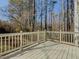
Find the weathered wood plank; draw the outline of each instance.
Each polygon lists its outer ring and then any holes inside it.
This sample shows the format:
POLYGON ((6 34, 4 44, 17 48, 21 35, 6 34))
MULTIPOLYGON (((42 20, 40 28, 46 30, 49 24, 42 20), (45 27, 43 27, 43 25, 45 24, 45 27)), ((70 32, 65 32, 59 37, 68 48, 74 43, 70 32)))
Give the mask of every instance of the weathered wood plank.
POLYGON ((71 46, 66 47, 69 48, 67 54, 67 59, 72 59, 72 53, 73 51, 71 46))
POLYGON ((76 47, 71 47, 72 49, 72 59, 76 59, 75 48, 76 47))
POLYGON ((61 59, 66 59, 68 53, 69 47, 68 49, 68 45, 65 45, 65 53, 64 51, 63 55, 61 59))
POLYGON ((77 59, 79 59, 79 47, 76 47, 76 55, 77 59))
POLYGON ((79 48, 77 47, 72 46, 63 44, 59 44, 54 42, 49 41, 44 43, 43 43, 26 51, 14 57, 10 58, 11 59, 79 59, 79 48))
POLYGON ((58 59, 62 59, 63 56, 65 52, 66 46, 67 45, 63 45, 63 48, 62 48, 60 53, 57 58, 58 59))
POLYGON ((57 59, 63 48, 63 45, 62 45, 58 46, 58 48, 56 50, 56 52, 53 56, 52 54, 50 59, 53 59, 51 58, 56 59, 57 59))

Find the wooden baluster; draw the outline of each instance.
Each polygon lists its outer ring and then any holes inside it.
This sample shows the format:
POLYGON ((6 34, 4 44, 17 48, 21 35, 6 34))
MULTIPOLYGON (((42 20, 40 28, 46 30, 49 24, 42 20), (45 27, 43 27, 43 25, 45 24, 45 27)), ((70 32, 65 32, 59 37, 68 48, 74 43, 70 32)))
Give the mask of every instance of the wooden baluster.
POLYGON ((2 45, 3 45, 2 41, 3 43, 2 38, 1 36, 1 52, 1 54, 3 50, 3 46, 2 45))
POLYGON ((40 43, 40 38, 39 31, 38 29, 37 38, 37 42, 40 43))
POLYGON ((30 44, 29 37, 29 33, 28 36, 28 44, 30 44))
POLYGON ((14 38, 13 37, 15 36, 12 36, 12 49, 14 49, 14 38))
POLYGON ((65 34, 65 39, 67 43, 67 34, 65 34))
POLYGON ((25 35, 26 44, 25 42, 26 46, 27 44, 27 35, 25 35))
POLYGON ((8 36, 8 50, 10 50, 10 36, 8 36))
POLYGON ((5 39, 5 45, 4 43, 5 46, 4 51, 5 53, 7 49, 7 45, 6 42, 7 44, 6 40, 7 41, 5 36, 4 41, 5 39))
POLYGON ((24 35, 22 35, 22 46, 24 46, 24 35))
POLYGON ((60 44, 61 42, 61 29, 60 31, 60 44))
POLYGON ((14 36, 15 44, 15 49, 16 47, 16 36, 14 36))
POLYGON ((19 34, 17 37, 17 44, 18 42, 17 47, 19 47, 19 34))
POLYGON ((25 34, 24 36, 24 46, 26 41, 25 38, 25 34))
POLYGON ((71 41, 73 44, 73 34, 71 34, 71 41))
POLYGON ((27 36, 25 34, 25 45, 27 45, 27 36))
POLYGON ((23 43, 22 34, 22 30, 20 33, 20 46, 21 52, 23 49, 23 43))
POLYGON ((44 42, 47 41, 46 33, 46 29, 44 32, 44 42))
POLYGON ((27 36, 27 46, 28 44, 28 34, 27 36))
POLYGON ((33 36, 32 38, 33 34, 31 34, 31 43, 33 43, 33 36))
POLYGON ((1 52, 1 36, 0 38, 0 54, 1 52))
POLYGON ((28 35, 26 35, 27 44, 26 42, 27 46, 28 44, 28 35))
POLYGON ((24 36, 24 46, 25 44, 25 34, 24 36))
POLYGON ((75 46, 78 46, 78 37, 77 39, 78 33, 75 37, 75 46))

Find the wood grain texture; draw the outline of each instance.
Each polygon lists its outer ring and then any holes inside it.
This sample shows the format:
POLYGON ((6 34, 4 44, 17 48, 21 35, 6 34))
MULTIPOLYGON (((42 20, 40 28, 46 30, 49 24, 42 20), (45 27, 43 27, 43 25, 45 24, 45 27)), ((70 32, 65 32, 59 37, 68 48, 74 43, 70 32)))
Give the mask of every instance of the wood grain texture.
POLYGON ((74 46, 63 44, 56 43, 54 42, 48 41, 39 45, 29 49, 30 50, 26 50, 26 51, 21 53, 16 56, 9 58, 10 59, 79 59, 79 48, 74 46))

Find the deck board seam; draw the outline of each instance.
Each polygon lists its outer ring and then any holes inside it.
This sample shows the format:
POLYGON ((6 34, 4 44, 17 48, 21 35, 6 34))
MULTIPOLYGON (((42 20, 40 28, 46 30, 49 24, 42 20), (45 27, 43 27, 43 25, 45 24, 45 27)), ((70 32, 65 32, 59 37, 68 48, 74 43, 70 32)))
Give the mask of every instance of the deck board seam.
POLYGON ((62 58, 65 52, 65 47, 67 46, 64 46, 64 50, 62 54, 61 59, 64 59, 62 58))
MULTIPOLYGON (((62 46, 61 51, 60 50, 58 56, 55 58, 58 59, 59 55, 62 54, 63 48, 64 46, 62 46)), ((62 44, 63 45, 63 44, 62 44)))
POLYGON ((56 48, 56 51, 54 55, 51 56, 55 59, 55 57, 56 57, 58 52, 57 49, 60 49, 60 48, 62 44, 59 46, 57 47, 59 48, 56 48))
POLYGON ((68 49, 66 59, 68 59, 69 48, 71 47, 68 47, 68 49))
MULTIPOLYGON (((53 49, 51 50, 51 54, 53 51, 52 50, 58 47, 58 45, 54 46, 56 47, 53 46, 53 49)), ((49 52, 48 55, 49 57, 49 52)))

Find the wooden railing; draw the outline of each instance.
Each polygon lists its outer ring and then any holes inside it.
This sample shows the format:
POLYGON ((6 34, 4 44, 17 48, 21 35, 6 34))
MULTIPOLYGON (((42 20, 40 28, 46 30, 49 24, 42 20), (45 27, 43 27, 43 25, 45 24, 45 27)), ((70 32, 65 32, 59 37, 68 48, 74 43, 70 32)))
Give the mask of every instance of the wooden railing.
POLYGON ((36 32, 32 32, 22 33, 24 32, 18 33, 4 34, 0 34, 0 55, 3 55, 11 52, 19 49, 21 50, 26 46, 28 46, 36 43, 40 43, 45 41, 45 32, 43 31, 38 32, 40 31, 36 32))
POLYGON ((23 32, 25 33, 22 32, 18 33, 4 34, 0 34, 0 55, 3 55, 11 52, 17 50, 23 50, 23 48, 31 45, 37 43, 37 44, 40 43, 44 42, 48 40, 55 41, 61 43, 71 44, 77 46, 79 46, 79 33, 77 32, 63 32, 59 31, 61 32, 46 31, 39 31, 35 32, 23 32))
POLYGON ((72 45, 79 46, 79 32, 60 32, 62 31, 59 32, 55 31, 57 32, 53 31, 55 32, 51 31, 47 31, 48 33, 49 39, 54 40, 52 41, 56 41, 60 43, 64 43, 72 45))

